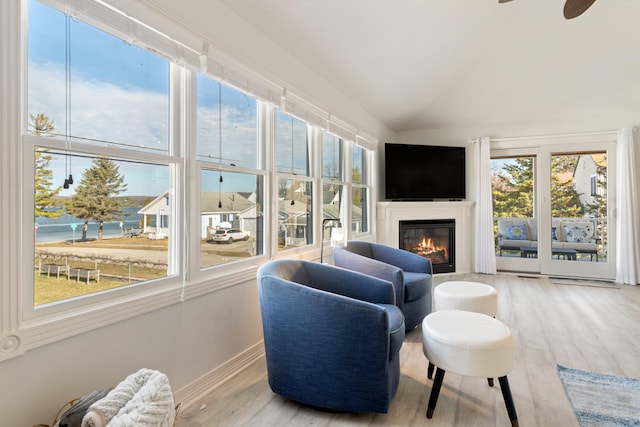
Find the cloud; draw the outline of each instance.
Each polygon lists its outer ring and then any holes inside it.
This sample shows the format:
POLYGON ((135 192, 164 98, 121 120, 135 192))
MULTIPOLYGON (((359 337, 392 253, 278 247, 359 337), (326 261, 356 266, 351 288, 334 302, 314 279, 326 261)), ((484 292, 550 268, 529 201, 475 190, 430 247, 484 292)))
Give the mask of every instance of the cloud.
POLYGON ((253 111, 246 112, 232 106, 223 104, 221 117, 219 117, 218 108, 201 106, 197 110, 197 133, 198 155, 208 157, 213 161, 219 157, 220 140, 222 140, 222 156, 224 164, 233 163, 240 166, 257 167, 257 120, 253 111), (222 121, 222 134, 219 133, 219 121, 222 121))
POLYGON ((29 114, 43 113, 55 122, 57 132, 63 134, 69 130, 71 135, 109 143, 124 144, 136 147, 147 147, 167 151, 169 130, 169 95, 150 91, 141 88, 125 89, 114 84, 83 78, 72 71, 70 98, 70 129, 65 126, 66 112, 66 97, 65 76, 63 64, 47 63, 31 63, 29 67, 29 114))
MULTIPOLYGON (((94 140, 99 144, 109 143, 124 144, 136 147, 149 147, 168 152, 169 103, 168 94, 162 94, 138 88, 127 90, 115 85, 94 80, 80 78, 73 79, 71 87, 71 135, 94 140)), ((53 121, 58 134, 65 134, 68 130, 66 126, 66 98, 65 73, 62 64, 48 63, 31 63, 29 67, 29 114, 45 114, 53 121)), ((118 162, 121 174, 125 177, 128 187, 127 195, 157 195, 167 190, 169 170, 168 166, 147 165, 125 162, 118 162)), ((79 182, 83 171, 91 165, 91 159, 73 156, 54 155, 50 165, 53 175, 53 187, 61 186, 68 175, 73 174, 75 184, 79 182)), ((70 189, 60 191, 62 196, 73 195, 74 189, 73 185, 70 189)))

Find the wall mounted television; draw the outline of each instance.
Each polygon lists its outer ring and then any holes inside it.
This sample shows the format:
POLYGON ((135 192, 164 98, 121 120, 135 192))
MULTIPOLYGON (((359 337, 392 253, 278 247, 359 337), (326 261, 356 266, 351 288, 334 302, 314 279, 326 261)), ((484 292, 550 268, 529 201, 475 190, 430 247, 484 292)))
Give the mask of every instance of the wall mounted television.
POLYGON ((385 196, 386 200, 407 201, 456 200, 466 199, 466 151, 465 147, 394 144, 386 143, 385 148, 385 196))

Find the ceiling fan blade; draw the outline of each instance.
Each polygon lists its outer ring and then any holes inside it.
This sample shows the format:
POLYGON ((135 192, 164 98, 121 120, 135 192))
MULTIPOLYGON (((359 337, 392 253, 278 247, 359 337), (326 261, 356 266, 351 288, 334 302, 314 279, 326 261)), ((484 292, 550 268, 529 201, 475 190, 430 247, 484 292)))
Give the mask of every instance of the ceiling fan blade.
POLYGON ((504 3, 512 1, 513 0, 499 0, 499 3, 504 3))
POLYGON ((564 15, 566 19, 571 19, 576 17, 580 15, 586 11, 596 0, 567 0, 564 7, 564 15))

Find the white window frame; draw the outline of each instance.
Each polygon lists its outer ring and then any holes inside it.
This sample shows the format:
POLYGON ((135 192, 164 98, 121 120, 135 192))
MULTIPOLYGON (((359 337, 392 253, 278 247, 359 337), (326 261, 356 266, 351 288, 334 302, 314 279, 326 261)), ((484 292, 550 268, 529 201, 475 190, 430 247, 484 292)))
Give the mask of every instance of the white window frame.
MULTIPOLYGON (((276 199, 277 175, 275 171, 275 108, 281 108, 285 101, 315 129, 329 129, 346 140, 356 140, 358 130, 252 70, 225 50, 178 25, 171 19, 138 2, 116 2, 119 10, 103 2, 76 0, 38 0, 43 4, 70 13, 73 17, 141 47, 150 49, 171 62, 170 119, 172 126, 170 137, 171 152, 168 156, 97 146, 85 147, 71 142, 68 150, 172 165, 173 210, 171 216, 183 224, 182 228, 173 227, 175 244, 171 246, 168 256, 175 261, 176 275, 156 280, 153 284, 145 282, 59 304, 28 315, 25 310, 25 301, 33 301, 23 291, 24 286, 33 289, 33 186, 34 174, 33 151, 35 146, 60 148, 60 142, 27 134, 27 68, 26 46, 27 0, 5 0, 0 3, 0 24, 9 42, 0 49, 0 88, 6 97, 6 107, 0 113, 0 132, 5 143, 0 161, 0 177, 5 184, 2 196, 3 215, 0 219, 2 257, 0 265, 0 361, 18 356, 29 350, 196 297, 255 279, 255 272, 260 263, 276 257, 297 256, 311 259, 318 255, 318 245, 310 245, 277 253, 277 242, 274 238, 277 220, 276 199), (199 219, 199 210, 195 208, 199 202, 198 164, 195 158, 195 74, 196 68, 222 78, 223 82, 255 96, 260 100, 258 118, 263 164, 250 172, 264 175, 265 199, 265 239, 264 256, 256 262, 234 263, 199 272, 198 246, 189 243, 197 232, 192 225, 199 219), (167 32, 163 33, 132 17, 138 16, 167 32)), ((318 223, 318 207, 316 199, 321 175, 312 167, 317 155, 310 146, 312 175, 291 177, 310 181, 314 192, 314 224, 318 223)), ((374 164, 371 156, 369 188, 374 188, 374 164)), ((370 216, 370 232, 375 230, 375 218, 370 216)), ((373 206, 375 195, 370 189, 369 207, 373 206)), ((349 156, 349 144, 345 144, 346 160, 349 156)), ((346 173, 344 178, 349 184, 350 174, 346 173)))

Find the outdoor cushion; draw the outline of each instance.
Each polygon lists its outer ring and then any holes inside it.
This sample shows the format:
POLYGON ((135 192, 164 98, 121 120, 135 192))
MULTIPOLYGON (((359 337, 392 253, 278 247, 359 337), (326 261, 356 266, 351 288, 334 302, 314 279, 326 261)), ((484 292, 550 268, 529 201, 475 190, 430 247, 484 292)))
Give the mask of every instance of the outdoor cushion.
POLYGON ((507 239, 512 240, 527 240, 527 233, 526 224, 517 224, 513 225, 506 226, 507 239))
POLYGON ((586 243, 590 242, 593 232, 592 228, 588 225, 579 225, 565 225, 564 229, 567 242, 582 243, 586 243))

